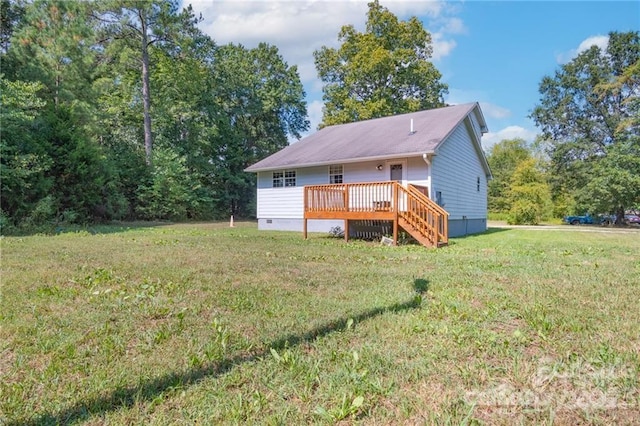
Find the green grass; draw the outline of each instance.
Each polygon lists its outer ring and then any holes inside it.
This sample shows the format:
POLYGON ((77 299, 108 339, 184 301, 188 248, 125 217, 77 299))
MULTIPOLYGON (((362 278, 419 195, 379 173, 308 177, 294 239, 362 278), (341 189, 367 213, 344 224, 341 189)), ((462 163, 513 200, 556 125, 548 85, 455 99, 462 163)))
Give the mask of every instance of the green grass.
POLYGON ((384 247, 374 243, 348 242, 315 234, 305 242, 299 233, 258 232, 252 224, 193 224, 134 228, 108 227, 53 236, 2 237, 2 295, 0 307, 0 424, 302 424, 306 423, 421 424, 485 423, 490 424, 632 424, 640 415, 640 307, 640 238, 634 234, 557 231, 497 230, 482 235, 452 240, 450 247, 430 251, 418 246, 384 247))

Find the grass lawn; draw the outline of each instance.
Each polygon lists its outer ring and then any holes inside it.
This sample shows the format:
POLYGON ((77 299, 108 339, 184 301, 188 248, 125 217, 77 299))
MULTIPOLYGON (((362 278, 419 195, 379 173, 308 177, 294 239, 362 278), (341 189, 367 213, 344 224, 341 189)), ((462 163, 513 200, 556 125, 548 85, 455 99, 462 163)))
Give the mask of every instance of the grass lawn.
POLYGON ((104 227, 97 233, 79 232, 48 236, 2 237, 0 324, 0 424, 301 424, 313 423, 410 424, 632 424, 640 419, 640 239, 637 234, 582 233, 566 231, 496 230, 482 235, 452 240, 451 246, 433 251, 417 246, 386 247, 372 243, 332 239, 318 233, 305 242, 299 233, 259 232, 253 224, 192 224, 133 228, 104 227))

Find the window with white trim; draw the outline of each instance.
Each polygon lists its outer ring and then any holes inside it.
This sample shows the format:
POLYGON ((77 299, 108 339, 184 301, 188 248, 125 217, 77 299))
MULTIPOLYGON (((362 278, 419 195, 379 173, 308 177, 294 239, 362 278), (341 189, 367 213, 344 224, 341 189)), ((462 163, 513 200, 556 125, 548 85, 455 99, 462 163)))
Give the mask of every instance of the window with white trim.
POLYGON ((272 187, 276 188, 281 187, 296 187, 296 170, 286 170, 284 171, 276 171, 272 172, 272 187))
POLYGON ((332 184, 342 184, 343 182, 343 166, 341 165, 330 165, 329 168, 329 183, 332 184))
POLYGON ((284 174, 284 186, 287 187, 295 187, 296 185, 296 172, 295 170, 291 170, 289 171, 285 171, 284 174))
POLYGON ((283 187, 284 185, 284 172, 280 171, 276 172, 272 172, 272 185, 274 188, 279 187, 283 187))

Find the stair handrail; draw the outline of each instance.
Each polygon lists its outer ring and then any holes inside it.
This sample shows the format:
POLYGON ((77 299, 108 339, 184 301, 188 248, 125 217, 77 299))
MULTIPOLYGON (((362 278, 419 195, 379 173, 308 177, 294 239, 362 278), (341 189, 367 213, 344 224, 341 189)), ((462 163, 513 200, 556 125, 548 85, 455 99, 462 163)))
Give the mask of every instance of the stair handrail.
POLYGON ((417 197, 429 205, 429 207, 438 212, 448 218, 449 213, 443 208, 424 194, 424 193, 420 191, 412 184, 408 184, 408 189, 417 197))
MULTIPOLYGON (((422 234, 427 238, 436 246, 441 243, 448 244, 448 213, 440 206, 412 185, 410 183, 406 189, 400 185, 401 191, 405 191, 409 197, 407 201, 416 200, 425 211, 432 214, 436 217, 436 222, 435 226, 415 211, 410 211, 413 221, 417 218, 420 223, 428 232, 422 234)), ((407 208, 412 204, 408 201, 407 208)))
MULTIPOLYGON (((407 197, 407 210, 401 214, 404 220, 408 221, 414 230, 429 241, 430 245, 437 246, 438 240, 439 239, 437 230, 438 224, 428 220, 429 216, 429 209, 426 203, 419 197, 418 197, 407 188, 402 188, 402 191, 406 193, 407 197), (422 215, 420 209, 422 209, 422 215)), ((437 222, 438 214, 430 217, 435 218, 437 222)))

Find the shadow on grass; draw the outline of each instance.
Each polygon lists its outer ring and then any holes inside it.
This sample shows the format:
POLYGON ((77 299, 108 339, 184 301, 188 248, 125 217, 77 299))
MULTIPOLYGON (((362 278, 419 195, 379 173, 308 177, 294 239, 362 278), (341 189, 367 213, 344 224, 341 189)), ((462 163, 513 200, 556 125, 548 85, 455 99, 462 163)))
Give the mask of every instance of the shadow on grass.
POLYGON ((402 303, 397 303, 389 306, 370 309, 354 316, 340 318, 300 334, 293 334, 274 340, 258 351, 249 354, 233 356, 214 363, 182 372, 175 372, 141 383, 137 386, 119 387, 109 394, 97 397, 81 402, 55 413, 46 413, 26 422, 10 422, 6 425, 45 425, 72 424, 88 420, 92 416, 98 415, 125 408, 130 408, 138 402, 151 401, 164 393, 196 384, 207 378, 214 378, 227 372, 240 365, 260 360, 271 356, 271 349, 280 350, 311 342, 318 338, 342 331, 353 325, 376 317, 385 313, 395 313, 420 308, 422 301, 422 295, 429 289, 429 281, 425 279, 415 279, 413 285, 416 294, 412 299, 402 303))

